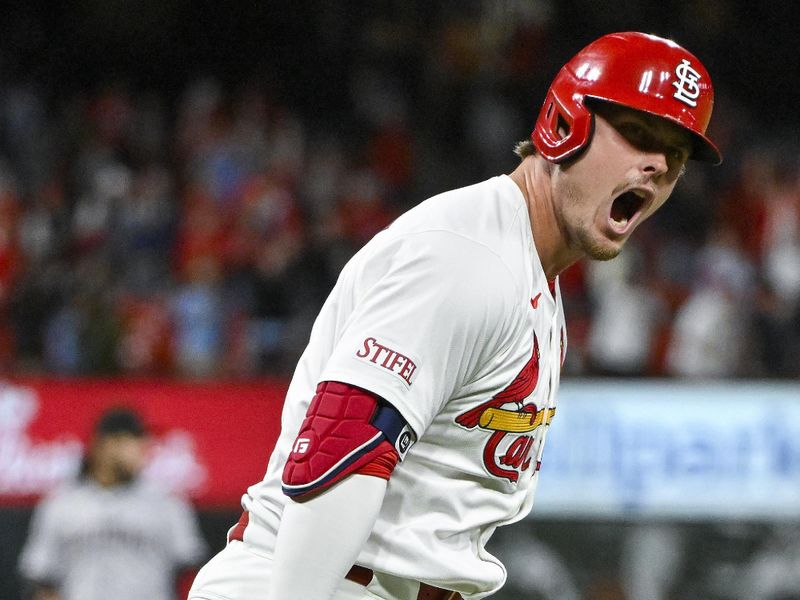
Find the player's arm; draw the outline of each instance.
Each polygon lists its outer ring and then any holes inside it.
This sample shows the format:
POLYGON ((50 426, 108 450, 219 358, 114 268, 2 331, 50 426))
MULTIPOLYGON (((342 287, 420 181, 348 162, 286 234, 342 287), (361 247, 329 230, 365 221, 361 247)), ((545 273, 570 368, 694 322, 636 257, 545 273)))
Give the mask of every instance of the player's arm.
POLYGON ((371 531, 380 510, 389 478, 400 457, 408 448, 412 433, 405 420, 394 407, 376 395, 351 385, 335 382, 322 382, 310 405, 283 472, 283 490, 293 501, 286 502, 276 544, 269 598, 302 598, 312 600, 329 598, 352 566, 371 531))
POLYGON ((28 593, 33 600, 59 600, 58 587, 63 578, 63 547, 60 541, 64 520, 63 502, 56 497, 49 497, 42 501, 36 508, 32 517, 28 537, 19 557, 19 571, 28 593))
POLYGON ((382 504, 387 484, 384 478, 355 474, 345 478, 338 484, 304 502, 288 501, 284 509, 276 542, 269 593, 266 597, 270 599, 299 598, 306 600, 329 600, 356 560, 374 525, 382 504))

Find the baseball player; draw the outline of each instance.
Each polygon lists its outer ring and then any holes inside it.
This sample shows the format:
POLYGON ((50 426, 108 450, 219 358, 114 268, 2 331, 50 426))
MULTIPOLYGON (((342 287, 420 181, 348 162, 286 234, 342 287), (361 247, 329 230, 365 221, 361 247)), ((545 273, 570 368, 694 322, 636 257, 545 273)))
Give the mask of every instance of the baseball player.
POLYGON ((183 501, 160 492, 138 478, 145 459, 146 430, 137 414, 120 407, 106 412, 97 423, 91 446, 80 477, 47 497, 35 510, 29 536, 20 558, 20 569, 24 578, 33 585, 33 600, 171 600, 175 598, 176 576, 179 569, 198 564, 205 555, 206 548, 190 506, 183 501))
POLYGON ((701 61, 675 43, 654 36, 630 32, 604 36, 578 53, 554 78, 530 139, 516 147, 522 160, 514 172, 425 200, 375 237, 346 265, 317 319, 286 396, 280 436, 263 479, 243 496, 243 517, 230 532, 228 546, 198 573, 190 600, 355 600, 480 599, 500 590, 506 577, 504 566, 484 548, 497 527, 523 519, 531 510, 547 429, 555 415, 559 375, 567 345, 558 274, 581 257, 603 260, 614 258, 632 231, 666 201, 689 158, 720 163, 720 153, 705 134, 714 101, 711 80, 701 61))

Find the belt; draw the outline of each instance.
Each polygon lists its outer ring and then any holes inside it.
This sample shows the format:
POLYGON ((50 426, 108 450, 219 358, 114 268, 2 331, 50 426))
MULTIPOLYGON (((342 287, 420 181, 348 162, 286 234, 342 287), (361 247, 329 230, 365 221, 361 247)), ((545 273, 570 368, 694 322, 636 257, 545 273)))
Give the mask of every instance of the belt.
MULTIPOLYGON (((462 600, 462 596, 457 592, 447 590, 429 585, 421 582, 417 600, 462 600)), ((373 570, 358 565, 354 565, 346 575, 346 579, 365 586, 370 583, 373 577, 373 570)))

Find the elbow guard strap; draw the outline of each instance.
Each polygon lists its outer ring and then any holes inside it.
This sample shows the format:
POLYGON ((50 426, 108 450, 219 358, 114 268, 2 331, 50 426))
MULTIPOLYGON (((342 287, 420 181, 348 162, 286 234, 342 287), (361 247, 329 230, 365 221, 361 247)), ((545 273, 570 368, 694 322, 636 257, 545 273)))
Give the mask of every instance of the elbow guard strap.
POLYGON ((401 461, 415 440, 414 432, 396 408, 373 393, 347 384, 336 382, 321 382, 318 387, 284 468, 282 479, 282 489, 287 496, 298 499, 320 492, 389 451, 396 453, 401 461))

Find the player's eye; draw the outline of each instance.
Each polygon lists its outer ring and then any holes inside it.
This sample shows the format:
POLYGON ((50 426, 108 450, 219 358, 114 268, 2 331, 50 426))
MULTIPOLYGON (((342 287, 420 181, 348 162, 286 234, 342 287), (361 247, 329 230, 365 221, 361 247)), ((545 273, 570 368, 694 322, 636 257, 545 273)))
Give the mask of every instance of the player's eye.
POLYGON ((619 126, 619 130, 626 139, 635 146, 640 147, 649 141, 649 136, 644 127, 634 122, 624 122, 619 126))
POLYGON ((689 152, 688 148, 681 146, 671 146, 667 148, 667 155, 671 161, 673 161, 679 164, 683 164, 688 160, 689 152))

